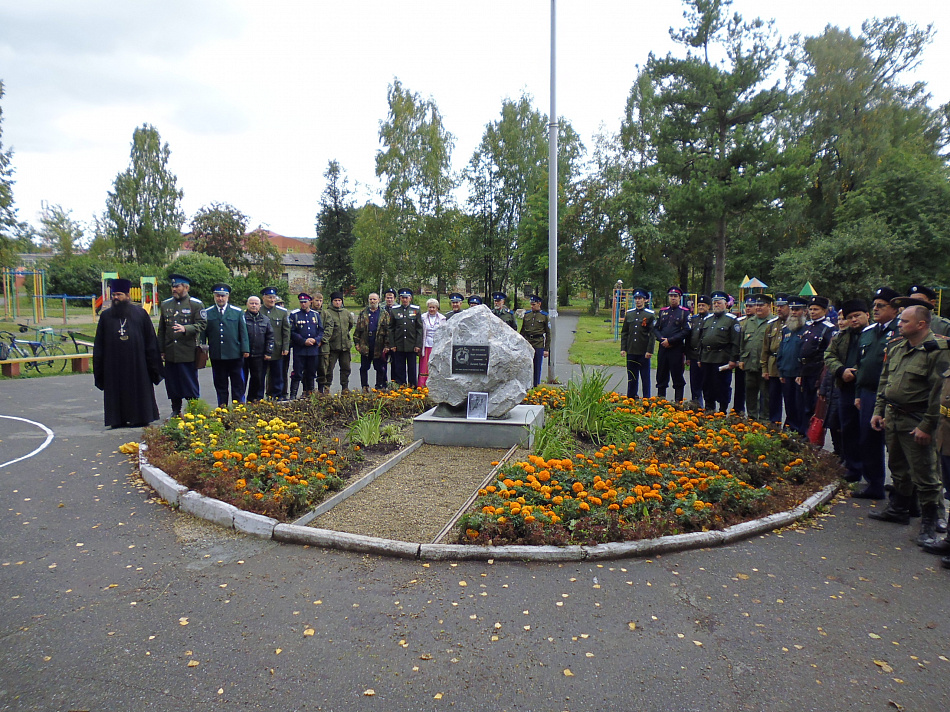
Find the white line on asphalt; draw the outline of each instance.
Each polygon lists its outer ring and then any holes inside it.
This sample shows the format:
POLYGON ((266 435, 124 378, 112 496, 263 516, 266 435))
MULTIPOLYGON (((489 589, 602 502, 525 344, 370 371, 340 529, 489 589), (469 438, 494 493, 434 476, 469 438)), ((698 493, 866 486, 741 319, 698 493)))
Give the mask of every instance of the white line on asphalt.
POLYGON ((14 416, 0 415, 0 418, 15 420, 31 424, 45 431, 47 435, 45 442, 33 451, 19 458, 6 462, 0 464, 0 468, 11 465, 31 457, 37 454, 46 448, 54 438, 54 432, 43 424, 27 419, 14 416))

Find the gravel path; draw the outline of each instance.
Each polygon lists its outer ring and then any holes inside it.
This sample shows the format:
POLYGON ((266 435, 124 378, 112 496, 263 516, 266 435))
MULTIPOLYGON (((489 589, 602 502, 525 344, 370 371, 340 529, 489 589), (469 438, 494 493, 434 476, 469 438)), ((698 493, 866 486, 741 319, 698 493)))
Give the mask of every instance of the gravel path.
POLYGON ((375 481, 330 511, 311 522, 310 526, 358 534, 412 542, 429 543, 479 486, 492 469, 492 462, 500 460, 505 455, 506 449, 458 448, 424 444, 375 481))

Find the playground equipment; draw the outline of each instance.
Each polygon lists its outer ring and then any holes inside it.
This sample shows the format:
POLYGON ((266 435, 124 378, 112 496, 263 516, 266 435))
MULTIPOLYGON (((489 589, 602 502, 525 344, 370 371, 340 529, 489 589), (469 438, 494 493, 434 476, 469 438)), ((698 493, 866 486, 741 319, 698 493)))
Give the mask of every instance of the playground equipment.
MULTIPOLYGON (((32 295, 46 295, 46 277, 45 270, 27 270, 21 269, 4 269, 1 273, 4 301, 4 315, 6 319, 16 319, 25 316, 21 314, 20 299, 20 292, 22 287, 23 296, 29 297, 30 293, 26 286, 28 277, 32 279, 32 295)), ((37 322, 46 316, 45 307, 45 300, 33 298, 31 302, 33 320, 37 322)))
MULTIPOLYGON (((152 276, 140 277, 140 286, 131 288, 130 301, 138 303, 150 314, 158 305, 158 289, 156 277, 152 276)), ((102 272, 101 276, 102 290, 102 296, 97 299, 94 306, 97 315, 103 307, 111 303, 111 281, 119 277, 118 272, 102 272)))

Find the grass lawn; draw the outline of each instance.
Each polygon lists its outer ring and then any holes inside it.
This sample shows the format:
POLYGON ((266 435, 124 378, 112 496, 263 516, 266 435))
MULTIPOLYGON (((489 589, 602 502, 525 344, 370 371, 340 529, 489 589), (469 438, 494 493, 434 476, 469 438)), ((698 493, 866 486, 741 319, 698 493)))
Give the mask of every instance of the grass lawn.
POLYGON ((579 320, 574 340, 569 352, 570 359, 572 363, 596 366, 609 366, 624 367, 626 363, 625 357, 621 356, 619 340, 615 342, 609 312, 603 312, 596 316, 581 314, 579 320))

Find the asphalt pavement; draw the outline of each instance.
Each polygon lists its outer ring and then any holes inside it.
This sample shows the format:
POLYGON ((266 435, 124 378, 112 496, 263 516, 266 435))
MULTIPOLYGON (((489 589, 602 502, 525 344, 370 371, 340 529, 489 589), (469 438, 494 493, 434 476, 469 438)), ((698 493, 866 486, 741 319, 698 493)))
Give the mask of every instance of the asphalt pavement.
MULTIPOLYGON (((0 710, 442 710, 843 710, 946 710, 950 701, 950 573, 912 543, 916 529, 867 520, 871 502, 841 499, 808 524, 726 547, 614 562, 565 564, 407 561, 266 542, 209 525, 158 503, 117 448, 138 432, 103 428, 101 398, 88 374, 0 383, 0 445, 0 710), (55 434, 44 450, 10 465, 43 445, 49 435, 35 424, 42 424, 55 434)), ((213 393, 206 370, 201 387, 213 393)))

